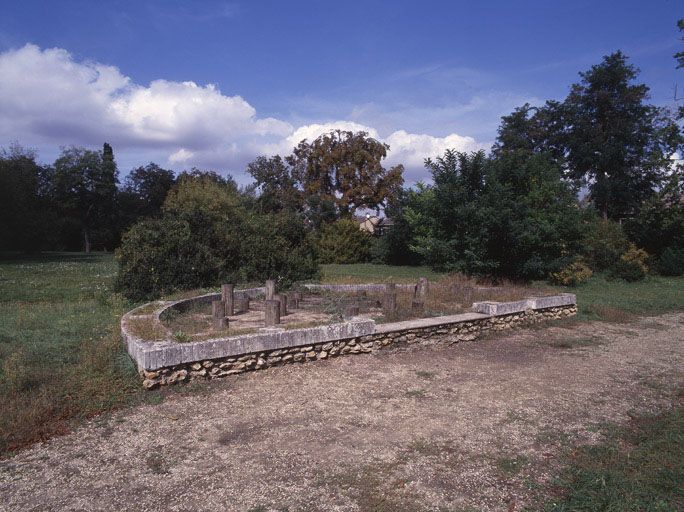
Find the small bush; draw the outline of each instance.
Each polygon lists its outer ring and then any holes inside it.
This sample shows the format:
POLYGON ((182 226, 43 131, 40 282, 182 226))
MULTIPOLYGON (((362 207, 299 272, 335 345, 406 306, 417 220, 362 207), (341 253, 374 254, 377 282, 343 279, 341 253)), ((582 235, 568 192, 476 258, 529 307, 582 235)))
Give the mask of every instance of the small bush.
POLYGON ((592 277, 593 271, 581 260, 576 260, 559 271, 550 274, 550 281, 554 284, 565 286, 576 286, 586 282, 592 277))
POLYGON ((634 244, 630 244, 629 248, 620 258, 611 269, 611 275, 616 278, 624 279, 625 281, 632 282, 638 281, 644 279, 648 272, 648 267, 646 263, 649 257, 648 253, 642 249, 638 249, 634 244))
POLYGON ((583 254, 589 266, 595 271, 600 271, 608 269, 617 263, 620 258, 629 248, 629 242, 621 226, 613 221, 598 219, 592 223, 590 229, 582 242, 583 250, 583 254))
POLYGON ((661 274, 667 276, 679 276, 684 274, 684 248, 669 247, 664 250, 659 259, 658 264, 658 269, 661 274))
POLYGON ((320 237, 318 241, 318 255, 320 263, 329 264, 350 264, 368 261, 370 257, 372 245, 372 239, 370 235, 365 232, 360 230, 357 222, 350 220, 339 220, 339 221, 325 225, 322 229, 320 237))
POLYGON ((261 214, 247 211, 240 203, 234 191, 224 185, 206 180, 200 186, 192 180, 185 180, 170 194, 164 207, 165 213, 161 218, 144 220, 133 226, 124 236, 117 254, 119 270, 115 286, 128 298, 135 301, 152 299, 177 290, 216 286, 223 282, 243 283, 274 279, 283 287, 295 281, 316 277, 318 272, 313 247, 303 221, 298 215, 285 213, 273 214, 261 214))

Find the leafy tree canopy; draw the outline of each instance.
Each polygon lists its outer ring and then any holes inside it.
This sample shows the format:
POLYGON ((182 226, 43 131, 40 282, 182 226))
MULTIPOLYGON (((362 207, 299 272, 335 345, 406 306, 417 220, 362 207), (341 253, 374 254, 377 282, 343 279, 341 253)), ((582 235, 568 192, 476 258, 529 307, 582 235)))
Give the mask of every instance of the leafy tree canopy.
POLYGON ((293 169, 293 176, 301 185, 305 199, 316 195, 320 201, 333 203, 339 217, 350 218, 358 208, 378 209, 384 206, 389 198, 394 197, 398 192, 403 182, 403 166, 399 165, 386 170, 382 165, 382 161, 386 156, 389 146, 369 137, 367 133, 335 130, 316 138, 313 142, 301 141, 286 161, 293 169))
POLYGON ((57 205, 63 214, 71 217, 78 221, 82 229, 85 252, 90 252, 92 245, 92 234, 98 233, 101 242, 108 238, 111 242, 111 233, 107 233, 113 224, 113 219, 116 213, 116 203, 118 175, 111 148, 106 142, 102 152, 94 151, 72 146, 64 149, 54 165, 54 195, 57 205))
POLYGON ((670 157, 680 142, 679 129, 663 110, 646 103, 649 89, 646 85, 635 83, 639 71, 627 62, 627 57, 619 51, 605 57, 601 63, 580 74, 581 81, 573 85, 560 110, 564 129, 562 136, 570 178, 588 182, 593 202, 605 218, 618 218, 635 211, 643 201, 653 194, 666 177, 670 166, 670 157))

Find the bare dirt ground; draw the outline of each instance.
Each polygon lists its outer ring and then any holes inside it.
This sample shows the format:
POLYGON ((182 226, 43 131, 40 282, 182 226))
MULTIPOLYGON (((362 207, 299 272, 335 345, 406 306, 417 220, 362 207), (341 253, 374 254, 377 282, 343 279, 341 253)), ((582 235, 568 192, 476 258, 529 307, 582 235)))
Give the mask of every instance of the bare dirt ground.
POLYGON ((93 420, 71 434, 28 450, 0 463, 1 510, 165 510, 308 511, 519 510, 537 507, 559 467, 559 457, 568 446, 601 440, 601 425, 627 422, 630 414, 658 411, 670 405, 684 383, 684 311, 622 324, 571 324, 506 333, 494 338, 450 346, 410 348, 265 370, 202 386, 186 393, 170 393, 162 404, 141 406, 93 420))

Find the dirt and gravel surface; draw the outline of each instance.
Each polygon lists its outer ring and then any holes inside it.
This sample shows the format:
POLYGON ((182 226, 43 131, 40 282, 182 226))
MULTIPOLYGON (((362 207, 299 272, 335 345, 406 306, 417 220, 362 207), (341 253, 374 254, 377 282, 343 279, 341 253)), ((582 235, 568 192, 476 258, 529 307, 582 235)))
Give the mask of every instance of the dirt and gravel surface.
POLYGON ((577 323, 505 333, 489 339, 449 346, 409 348, 271 369, 168 394, 161 404, 141 406, 95 419, 69 435, 55 439, 0 462, 0 510, 151 510, 306 511, 521 510, 539 503, 558 469, 567 446, 601 440, 602 425, 627 422, 631 414, 657 411, 669 406, 684 384, 684 311, 621 324, 577 323))

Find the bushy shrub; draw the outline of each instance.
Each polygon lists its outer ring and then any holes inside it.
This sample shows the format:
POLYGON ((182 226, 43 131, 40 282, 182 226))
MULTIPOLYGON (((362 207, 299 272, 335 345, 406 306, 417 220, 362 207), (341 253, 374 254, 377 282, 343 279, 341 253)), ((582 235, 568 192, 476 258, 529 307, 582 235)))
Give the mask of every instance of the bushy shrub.
POLYGON ((586 282, 592 277, 593 272, 581 259, 577 259, 557 272, 551 273, 550 276, 550 281, 554 284, 565 286, 576 286, 586 282))
POLYGON ((638 246, 643 248, 649 253, 659 258, 664 251, 669 248, 677 248, 684 249, 684 185, 681 181, 681 173, 673 173, 662 189, 642 204, 636 216, 625 223, 625 231, 631 240, 638 246))
POLYGON ((326 225, 322 228, 317 245, 318 258, 321 263, 348 264, 363 262, 368 261, 371 253, 372 239, 370 235, 359 229, 359 224, 355 221, 343 219, 326 225))
POLYGON ((638 249, 634 244, 630 244, 629 248, 612 267, 610 272, 612 277, 623 279, 629 282, 633 282, 641 280, 645 278, 648 272, 648 267, 646 263, 649 257, 648 253, 642 249, 638 249))
POLYGON ((186 289, 207 286, 219 278, 229 278, 220 266, 226 255, 213 250, 211 242, 195 230, 188 221, 169 216, 158 219, 150 219, 141 221, 133 226, 124 234, 121 245, 116 254, 119 265, 119 270, 116 281, 116 288, 131 300, 137 301, 154 298, 177 289, 186 289))
POLYGON ((658 269, 661 274, 668 276, 677 276, 684 275, 684 248, 668 247, 662 253, 658 262, 658 269))
POLYGON ((590 225, 588 230, 582 242, 582 253, 589 266, 595 271, 601 271, 610 268, 616 264, 620 258, 629 248, 629 241, 622 228, 618 223, 612 221, 601 219, 595 219, 590 225))
POLYGON ((237 282, 262 281, 266 279, 275 279, 279 286, 286 287, 295 282, 317 278, 319 271, 315 250, 315 245, 310 234, 304 228, 303 219, 297 214, 285 212, 274 214, 250 216, 250 227, 245 240, 244 249, 241 255, 242 261, 237 282))
POLYGON ((313 248, 301 217, 293 214, 262 215, 246 211, 241 205, 236 192, 224 184, 202 179, 182 181, 165 204, 162 218, 145 220, 134 225, 124 236, 117 254, 119 265, 116 287, 128 298, 135 301, 152 299, 175 290, 214 286, 226 282, 241 283, 276 279, 282 287, 298 280, 309 279, 316 276, 318 271, 313 248))

